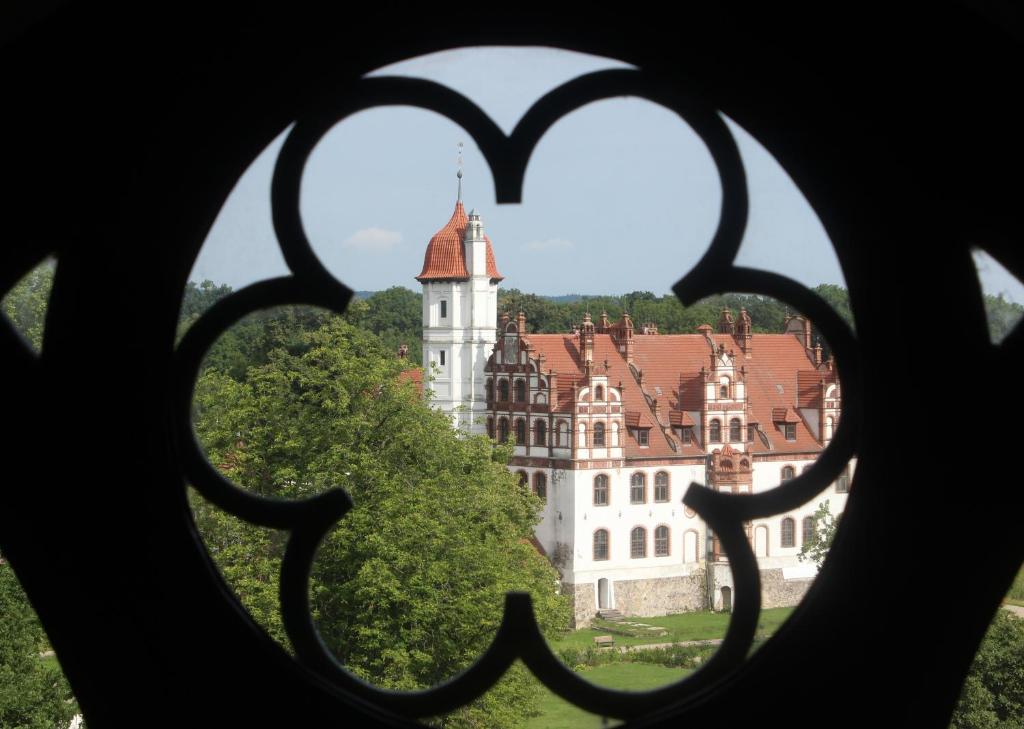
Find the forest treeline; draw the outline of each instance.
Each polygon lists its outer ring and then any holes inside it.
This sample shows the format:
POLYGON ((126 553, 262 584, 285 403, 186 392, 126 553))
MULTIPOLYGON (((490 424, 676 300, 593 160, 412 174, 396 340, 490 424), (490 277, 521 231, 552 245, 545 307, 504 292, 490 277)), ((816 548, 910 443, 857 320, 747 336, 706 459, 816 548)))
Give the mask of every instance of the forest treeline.
MULTIPOLYGON (((572 331, 588 311, 595 319, 605 311, 613 322, 627 311, 638 328, 647 323, 656 324, 660 334, 693 333, 702 323, 715 326, 724 307, 735 314, 743 307, 749 312, 755 334, 782 332, 786 316, 797 312, 782 302, 769 297, 751 294, 728 294, 712 296, 686 308, 673 294, 658 296, 650 292, 638 291, 622 295, 545 297, 514 289, 499 289, 498 312, 514 316, 521 310, 526 316, 528 331, 536 333, 559 333, 572 331)), ((271 313, 255 314, 226 333, 207 363, 238 374, 247 363, 264 362, 270 348, 297 337, 299 331, 314 329, 322 324, 324 313, 302 307, 283 307, 271 313), (274 318, 274 322, 262 321, 267 317, 274 318), (275 333, 268 340, 267 332, 275 333)), ((396 352, 401 344, 408 344, 410 361, 421 364, 422 294, 403 287, 393 287, 379 292, 363 292, 351 302, 344 316, 349 322, 378 336, 386 347, 396 352)), ((189 282, 184 298, 181 320, 184 329, 218 299, 230 293, 230 287, 206 281, 199 284, 189 282)), ((1024 315, 1024 306, 987 294, 984 298, 991 338, 1000 342, 1024 315)), ((833 284, 823 284, 812 289, 824 300, 853 328, 853 319, 847 289, 833 284)), ((828 343, 822 340, 823 347, 828 351, 828 343)))

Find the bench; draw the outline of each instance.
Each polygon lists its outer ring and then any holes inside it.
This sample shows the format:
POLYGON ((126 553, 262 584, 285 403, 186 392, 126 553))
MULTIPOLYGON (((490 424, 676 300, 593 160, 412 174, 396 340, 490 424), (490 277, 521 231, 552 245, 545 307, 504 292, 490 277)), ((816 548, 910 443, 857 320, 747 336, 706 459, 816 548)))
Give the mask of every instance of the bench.
POLYGON ((611 635, 603 635, 594 637, 593 641, 599 648, 604 647, 614 647, 614 637, 611 635))

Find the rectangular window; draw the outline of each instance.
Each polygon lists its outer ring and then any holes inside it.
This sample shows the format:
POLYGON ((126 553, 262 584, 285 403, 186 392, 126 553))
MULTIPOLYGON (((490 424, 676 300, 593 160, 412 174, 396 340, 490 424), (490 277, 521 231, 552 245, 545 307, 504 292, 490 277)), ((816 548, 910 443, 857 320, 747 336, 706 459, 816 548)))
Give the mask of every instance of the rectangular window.
POLYGON ((786 441, 796 441, 796 423, 785 423, 784 427, 785 437, 786 441))
POLYGON ((689 445, 693 443, 694 437, 693 426, 683 426, 682 431, 682 439, 683 443, 689 445))
POLYGON ((447 318, 447 301, 443 299, 440 303, 440 318, 443 319, 447 318))
POLYGON ((439 360, 440 366, 445 366, 446 362, 446 354, 445 350, 441 350, 439 353, 439 360))
POLYGON ((639 429, 636 431, 638 444, 641 446, 649 446, 649 438, 648 440, 649 433, 648 429, 639 429))

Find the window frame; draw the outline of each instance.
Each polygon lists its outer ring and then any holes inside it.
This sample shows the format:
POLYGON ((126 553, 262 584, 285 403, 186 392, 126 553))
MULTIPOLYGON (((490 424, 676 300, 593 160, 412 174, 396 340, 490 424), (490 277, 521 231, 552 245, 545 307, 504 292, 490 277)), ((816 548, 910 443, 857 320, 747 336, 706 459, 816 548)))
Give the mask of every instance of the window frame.
POLYGON ((796 548, 796 522, 792 517, 786 516, 780 522, 780 547, 785 548, 796 548), (788 540, 787 537, 787 525, 788 527, 788 540))
POLYGON ((654 557, 667 557, 671 556, 671 528, 665 524, 658 524, 654 531, 654 557), (664 550, 659 550, 659 540, 664 544, 664 550), (664 536, 659 538, 659 534, 664 529, 664 536))
POLYGON ((610 530, 602 527, 595 530, 592 539, 592 561, 608 561, 610 558, 610 530), (603 546, 604 552, 604 556, 598 556, 598 536, 603 534, 604 538, 603 546))
POLYGON ((709 421, 709 443, 722 443, 721 422, 718 418, 714 418, 709 421))
POLYGON ((654 503, 668 503, 671 499, 671 476, 669 472, 664 470, 660 470, 655 473, 654 503), (664 483, 659 483, 659 477, 664 476, 664 483), (663 496, 659 498, 659 490, 663 490, 663 496))
POLYGON ((608 475, 604 473, 594 475, 592 489, 592 506, 609 506, 611 501, 610 497, 611 493, 610 483, 610 479, 608 475), (599 493, 603 494, 603 500, 599 501, 598 498, 599 493))
POLYGON ((647 502, 646 496, 647 488, 647 482, 646 473, 642 471, 634 471, 630 476, 630 504, 643 504, 647 502), (639 499, 636 498, 637 490, 639 488, 639 499))
POLYGON ((642 559, 647 558, 647 531, 645 527, 638 525, 632 528, 630 532, 630 559, 642 559), (637 535, 640 535, 640 542, 637 541, 637 535), (639 543, 640 549, 636 549, 639 543))

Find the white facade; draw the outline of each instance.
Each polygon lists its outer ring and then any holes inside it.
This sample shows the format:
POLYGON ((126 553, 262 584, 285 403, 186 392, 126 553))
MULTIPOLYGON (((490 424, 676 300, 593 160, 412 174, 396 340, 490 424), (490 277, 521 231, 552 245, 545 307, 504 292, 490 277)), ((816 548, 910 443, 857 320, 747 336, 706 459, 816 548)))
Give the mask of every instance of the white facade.
MULTIPOLYGON (((812 347, 810 323, 802 317, 789 317, 781 334, 753 334, 749 316, 742 310, 737 321, 724 310, 716 332, 706 324, 694 334, 658 336, 656 324, 647 324, 637 336, 628 313, 612 324, 604 314, 596 324, 588 314, 573 334, 528 334, 525 315, 497 317, 498 272, 478 214, 463 214, 459 202, 451 222, 430 241, 423 272, 423 360, 432 369, 434 401, 461 429, 515 441, 510 469, 546 500, 535 536, 574 598, 576 625, 586 624, 599 609, 618 609, 630 615, 653 615, 701 608, 730 609, 733 588, 727 558, 703 521, 681 501, 692 483, 737 493, 766 491, 804 471, 830 442, 840 415, 841 394, 831 361, 822 362, 821 346, 812 347)), ((797 559, 819 503, 827 501, 833 516, 844 512, 853 464, 821 495, 797 510, 746 524, 747 535, 762 572, 762 597, 765 607, 797 603, 817 571, 813 564, 797 559)))

